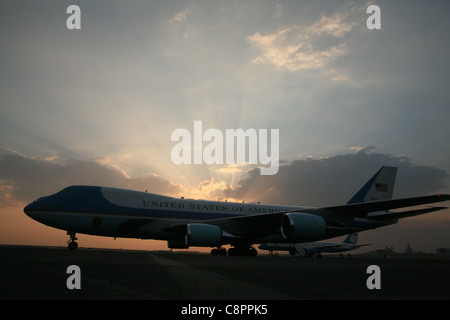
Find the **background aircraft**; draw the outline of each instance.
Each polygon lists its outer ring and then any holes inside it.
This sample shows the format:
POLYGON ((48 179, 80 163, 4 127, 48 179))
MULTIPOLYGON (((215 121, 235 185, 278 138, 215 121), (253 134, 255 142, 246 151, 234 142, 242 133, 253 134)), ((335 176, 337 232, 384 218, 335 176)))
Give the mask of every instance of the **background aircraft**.
POLYGON ((264 250, 268 250, 271 254, 275 251, 288 251, 292 255, 296 255, 310 257, 317 255, 320 257, 322 253, 338 253, 345 252, 359 248, 363 246, 367 246, 369 244, 357 245, 356 243, 358 239, 358 233, 350 233, 343 242, 320 242, 298 243, 291 244, 283 243, 266 243, 259 245, 258 249, 264 250))
POLYGON ((396 171, 394 167, 382 167, 355 195, 348 204, 335 206, 318 208, 224 202, 174 198, 145 192, 96 186, 70 186, 55 194, 40 198, 24 208, 26 214, 37 221, 52 227, 65 230, 70 237, 69 249, 77 249, 76 233, 115 237, 167 240, 169 248, 188 248, 192 246, 218 248, 212 250, 212 254, 227 254, 222 245, 229 244, 233 247, 228 250, 228 255, 256 255, 257 251, 251 245, 263 243, 291 243, 310 242, 332 238, 346 234, 380 227, 396 223, 401 218, 440 210, 444 207, 421 208, 399 212, 391 212, 387 210, 450 200, 450 195, 437 195, 391 200, 396 171))

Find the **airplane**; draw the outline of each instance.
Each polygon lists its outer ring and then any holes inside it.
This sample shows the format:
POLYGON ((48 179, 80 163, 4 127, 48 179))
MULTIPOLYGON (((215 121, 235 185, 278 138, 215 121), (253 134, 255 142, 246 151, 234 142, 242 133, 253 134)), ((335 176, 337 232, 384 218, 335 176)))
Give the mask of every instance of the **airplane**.
POLYGON ((25 214, 37 221, 51 227, 65 230, 69 236, 68 248, 74 250, 78 247, 76 233, 113 237, 163 240, 168 242, 168 247, 172 249, 186 249, 190 247, 210 247, 212 255, 238 255, 257 256, 257 251, 252 245, 264 243, 293 243, 319 241, 347 234, 394 224, 401 218, 442 210, 447 207, 433 207, 414 209, 402 212, 392 212, 388 210, 450 200, 450 194, 440 194, 392 200, 386 200, 392 193, 391 184, 397 168, 384 166, 357 192, 349 204, 323 207, 303 207, 200 200, 177 198, 145 192, 101 186, 86 186, 80 185, 70 186, 52 195, 42 197, 27 205, 24 209, 25 214), (227 251, 222 245, 231 245, 227 251))
POLYGON ((369 245, 367 244, 357 245, 356 243, 358 239, 358 233, 356 232, 348 235, 343 242, 320 242, 298 243, 264 243, 259 245, 258 248, 262 250, 268 250, 271 255, 273 251, 288 251, 290 255, 297 255, 303 257, 312 257, 316 254, 319 258, 323 252, 334 253, 346 252, 352 250, 369 245))

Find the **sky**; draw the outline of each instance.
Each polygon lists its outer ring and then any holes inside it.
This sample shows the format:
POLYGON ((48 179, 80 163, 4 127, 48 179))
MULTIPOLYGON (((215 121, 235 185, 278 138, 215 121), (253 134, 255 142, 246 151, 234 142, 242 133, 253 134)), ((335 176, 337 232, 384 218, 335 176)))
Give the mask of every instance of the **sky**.
MULTIPOLYGON (((450 3, 446 0, 424 1, 192 1, 0 1, 0 193, 0 244, 66 245, 66 232, 41 225, 23 214, 23 206, 39 197, 56 192, 68 185, 79 184, 113 186, 164 194, 170 196, 294 205, 321 206, 345 203, 383 164, 399 167, 394 197, 416 196, 437 193, 450 193, 450 91, 448 87, 450 46, 448 39, 450 3), (175 164, 170 154, 177 143, 170 139, 174 130, 183 128, 194 134, 194 121, 202 121, 203 131, 212 128, 224 133, 229 129, 278 129, 280 169, 273 175, 260 175, 260 164, 175 164), (66 23, 72 15, 65 10, 72 4, 80 6, 80 29, 69 30, 66 23), (366 22, 372 14, 365 11, 371 4, 380 7, 380 29, 368 29, 366 22)), ((450 214, 448 210, 402 220, 397 225, 360 233, 360 243, 371 243, 370 250, 392 246, 400 252, 410 243, 415 250, 434 252, 437 247, 450 247, 450 214)), ((155 241, 113 239, 80 235, 80 246, 152 249, 166 248, 166 244, 155 241)))

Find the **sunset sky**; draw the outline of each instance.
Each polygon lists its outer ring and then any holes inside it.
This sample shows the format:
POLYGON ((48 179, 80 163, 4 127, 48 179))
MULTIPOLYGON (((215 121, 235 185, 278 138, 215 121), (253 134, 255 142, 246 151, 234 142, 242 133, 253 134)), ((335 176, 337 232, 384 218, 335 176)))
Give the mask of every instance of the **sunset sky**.
MULTIPOLYGON (((66 245, 66 232, 41 225, 23 214, 23 206, 41 196, 56 192, 68 185, 85 184, 121 187, 164 194, 170 196, 294 205, 319 206, 345 203, 383 164, 399 167, 394 197, 416 196, 437 193, 450 193, 450 92, 449 87, 450 65, 449 21, 450 3, 446 0, 426 1, 191 1, 0 1, 0 223, 0 244, 66 245), (196 120, 202 121, 203 129, 214 128, 224 133, 228 129, 279 129, 280 169, 276 175, 261 176, 256 165, 173 164, 170 154, 176 143, 170 140, 173 130, 184 128, 192 132, 196 120), (68 30, 66 9, 73 3, 81 8, 81 30, 68 30), (366 9, 373 3, 381 9, 381 29, 368 30, 366 9)), ((408 243, 416 250, 432 252, 438 247, 450 247, 450 214, 448 210, 403 220, 396 225, 360 234, 360 243, 371 243, 370 250, 392 246, 402 252, 408 243)), ((80 246, 151 249, 166 248, 166 244, 153 241, 125 240, 78 235, 80 246)))

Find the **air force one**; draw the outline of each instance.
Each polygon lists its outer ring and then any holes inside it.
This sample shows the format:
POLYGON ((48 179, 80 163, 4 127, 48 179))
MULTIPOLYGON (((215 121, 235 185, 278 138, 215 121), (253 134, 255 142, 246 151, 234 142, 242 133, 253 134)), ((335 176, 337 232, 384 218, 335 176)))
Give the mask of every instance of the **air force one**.
POLYGON ((261 244, 258 248, 262 250, 267 250, 271 253, 274 251, 288 251, 290 255, 297 255, 303 257, 311 257, 315 255, 320 257, 322 253, 340 253, 349 251, 357 249, 364 246, 366 246, 369 244, 356 244, 358 237, 358 233, 350 233, 343 242, 319 242, 297 243, 265 243, 261 244))
POLYGON ((255 256, 258 252, 252 245, 264 243, 294 243, 309 242, 328 239, 347 234, 394 224, 401 218, 437 211, 446 207, 411 208, 402 212, 392 212, 388 210, 450 200, 450 195, 433 195, 391 200, 397 168, 384 166, 361 188, 347 204, 343 205, 314 208, 310 207, 285 206, 212 201, 176 198, 144 192, 98 186, 70 186, 53 195, 39 198, 25 207, 24 212, 33 219, 46 225, 67 231, 69 236, 68 247, 73 250, 78 247, 76 233, 113 237, 166 240, 169 248, 210 247, 212 255, 246 255, 255 256), (230 245, 228 252, 222 245, 230 245))

